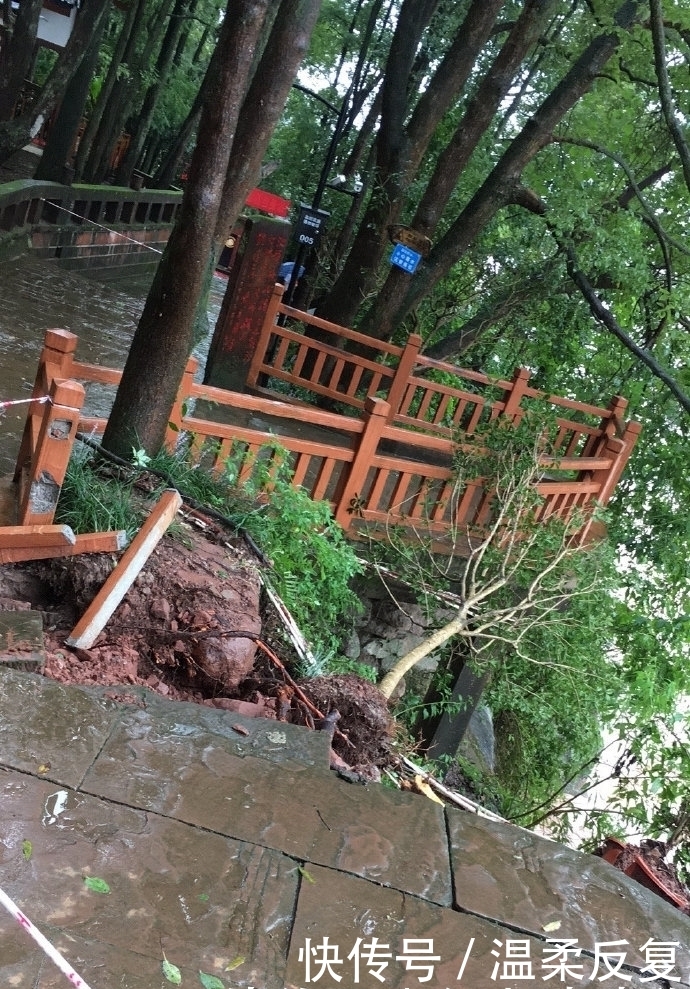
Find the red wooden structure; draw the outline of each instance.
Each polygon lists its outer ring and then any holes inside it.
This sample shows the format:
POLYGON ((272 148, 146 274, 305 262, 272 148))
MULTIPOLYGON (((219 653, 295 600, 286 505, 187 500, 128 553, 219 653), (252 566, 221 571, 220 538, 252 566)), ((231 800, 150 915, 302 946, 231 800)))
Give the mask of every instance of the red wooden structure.
MULTIPOLYGON (((230 392, 196 382, 197 361, 189 360, 170 418, 166 444, 173 450, 183 434, 190 434, 192 453, 218 471, 229 470, 240 480, 250 477, 259 461, 270 471, 287 457, 293 485, 304 487, 312 498, 328 501, 340 525, 352 535, 395 525, 428 532, 442 544, 453 535, 481 530, 490 517, 492 494, 478 478, 459 487, 451 465, 459 429, 469 447, 479 424, 502 415, 519 422, 527 399, 536 399, 557 413, 558 433, 554 455, 543 459, 544 474, 535 487, 542 499, 540 517, 570 519, 575 511, 589 517, 594 506, 608 503, 640 433, 640 425, 623 419, 627 401, 617 395, 606 409, 546 394, 529 387, 529 372, 520 368, 509 382, 427 360, 419 355, 420 338, 412 336, 404 347, 387 345, 281 305, 282 286, 277 286, 251 368, 251 382, 257 386, 260 374, 267 383, 258 395, 230 392), (281 327, 274 321, 280 312, 303 325, 309 323, 333 337, 333 343, 309 338, 295 326, 281 327), (305 403, 310 391, 352 407, 353 415, 324 411, 305 403), (276 383, 301 388, 302 401, 288 401, 266 387, 276 383), (439 369, 456 377, 458 385, 440 384, 422 376, 439 369), (337 343, 343 339, 367 348, 366 357, 344 350, 337 343)), ((29 488, 40 478, 43 462, 34 438, 52 432, 41 424, 43 415, 54 417, 68 401, 71 410, 62 457, 77 429, 101 433, 107 420, 87 417, 77 411, 79 385, 66 379, 116 385, 122 372, 76 361, 77 336, 62 330, 50 330, 46 336, 34 396, 52 395, 55 405, 34 407, 28 420, 17 473, 26 466, 29 488), (55 393, 55 387, 69 388, 69 396, 55 393)), ((49 472, 59 488, 67 459, 49 472)), ((584 539, 591 525, 588 521, 580 533, 584 539)))

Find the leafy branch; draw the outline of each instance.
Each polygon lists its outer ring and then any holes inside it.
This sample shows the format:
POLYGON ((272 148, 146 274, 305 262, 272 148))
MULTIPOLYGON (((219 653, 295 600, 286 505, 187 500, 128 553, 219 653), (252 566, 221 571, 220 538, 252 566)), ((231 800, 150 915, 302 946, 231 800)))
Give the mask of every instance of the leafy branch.
MULTIPOLYGON (((516 429, 512 423, 492 426, 486 436, 487 450, 481 454, 462 454, 458 462, 457 493, 480 474, 483 486, 493 491, 491 520, 483 531, 465 531, 468 553, 460 574, 457 610, 452 619, 399 659, 378 686, 389 699, 403 676, 424 658, 456 636, 465 639, 476 658, 495 643, 506 645, 523 658, 538 663, 530 654, 530 640, 547 626, 559 626, 566 618, 563 614, 572 598, 594 592, 596 586, 579 587, 570 562, 584 551, 579 536, 584 519, 575 513, 565 520, 543 518, 542 503, 535 487, 543 472, 542 462, 548 443, 542 428, 536 430, 529 420, 516 429)), ((417 556, 418 582, 423 584, 436 565, 429 549, 417 556)), ((570 671, 575 667, 549 659, 546 665, 570 671)))

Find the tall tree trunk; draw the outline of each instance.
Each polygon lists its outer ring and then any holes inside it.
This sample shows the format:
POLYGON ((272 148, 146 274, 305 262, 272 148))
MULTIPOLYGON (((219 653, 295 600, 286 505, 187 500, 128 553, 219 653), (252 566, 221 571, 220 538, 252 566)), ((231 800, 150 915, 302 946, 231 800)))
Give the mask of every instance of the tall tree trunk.
POLYGON ((184 26, 184 20, 188 7, 188 0, 176 0, 173 8, 157 59, 155 70, 155 80, 147 89, 129 146, 116 175, 116 185, 129 185, 132 174, 139 160, 157 103, 167 83, 177 43, 184 26))
POLYGON ((87 49, 92 35, 98 28, 101 18, 106 16, 110 5, 110 0, 85 0, 76 16, 75 23, 67 45, 62 50, 31 111, 13 119, 0 124, 0 163, 28 142, 33 128, 40 119, 46 119, 54 109, 65 90, 72 76, 76 72, 87 49))
POLYGON ((106 111, 107 119, 103 119, 91 153, 90 172, 93 180, 97 182, 104 180, 110 172, 112 155, 125 127, 128 117, 132 114, 134 104, 137 104, 144 74, 150 71, 151 63, 159 49, 165 28, 174 0, 161 0, 160 5, 144 28, 146 40, 143 48, 140 52, 136 44, 126 53, 128 74, 113 91, 106 111))
POLYGON ((415 176, 435 129, 470 76, 479 53, 490 35, 503 4, 503 0, 474 0, 448 51, 408 119, 409 107, 408 83, 421 38, 436 7, 430 0, 425 4, 415 0, 406 0, 401 10, 384 78, 381 121, 376 144, 376 169, 372 193, 347 260, 339 277, 319 310, 319 315, 335 322, 351 324, 366 298, 375 288, 378 266, 387 247, 387 228, 398 221, 404 202, 404 194, 415 176))
POLYGON ((615 15, 615 31, 595 37, 507 149, 483 184, 431 252, 424 265, 408 283, 408 287, 391 316, 391 326, 399 325, 406 316, 464 255, 472 243, 498 211, 515 199, 524 169, 551 139, 555 128, 567 113, 592 86, 596 78, 620 46, 623 31, 628 30, 636 23, 644 6, 641 0, 626 0, 615 15))
MULTIPOLYGON (((521 14, 469 103, 452 138, 438 158, 435 168, 410 224, 415 231, 432 238, 442 214, 467 164, 506 96, 521 65, 540 37, 557 4, 557 0, 527 0, 521 14)), ((360 326, 361 331, 380 339, 389 339, 395 328, 390 320, 407 288, 410 276, 400 268, 391 265, 389 273, 360 326)))
POLYGON ((135 334, 103 440, 104 448, 128 458, 134 446, 155 454, 162 444, 169 416, 191 347, 194 316, 213 245, 213 236, 241 104, 252 62, 252 56, 270 0, 229 0, 219 39, 208 70, 209 80, 196 147, 179 217, 160 263, 135 334))
POLYGON ((56 117, 49 132, 48 139, 34 176, 38 180, 60 182, 65 181, 65 170, 71 150, 75 142, 88 96, 90 84, 98 61, 100 44, 108 18, 104 15, 92 35, 88 49, 65 91, 56 117))
POLYGON ((183 156, 198 126, 204 103, 205 86, 203 82, 186 119, 179 129, 175 139, 165 158, 159 167, 154 177, 153 184, 155 188, 166 189, 172 185, 177 176, 183 156))
POLYGON ((258 180, 262 160, 277 122, 283 110, 299 65, 307 50, 310 38, 320 10, 321 0, 282 0, 262 55, 243 103, 233 147, 232 166, 227 172, 214 235, 216 250, 220 250, 229 230, 243 207, 248 194, 258 180), (266 87, 266 78, 271 78, 271 88, 266 87))
POLYGON ((93 145, 112 92, 116 84, 119 69, 129 42, 140 20, 144 15, 146 0, 130 0, 123 23, 106 76, 90 117, 79 147, 75 164, 75 177, 79 180, 90 177, 88 166, 93 145))
MULTIPOLYGON (((3 33, 3 46, 0 52, 0 120, 6 121, 11 119, 32 59, 42 4, 42 0, 25 0, 19 6, 11 34, 3 33)), ((9 32, 9 19, 4 22, 5 32, 9 32)))

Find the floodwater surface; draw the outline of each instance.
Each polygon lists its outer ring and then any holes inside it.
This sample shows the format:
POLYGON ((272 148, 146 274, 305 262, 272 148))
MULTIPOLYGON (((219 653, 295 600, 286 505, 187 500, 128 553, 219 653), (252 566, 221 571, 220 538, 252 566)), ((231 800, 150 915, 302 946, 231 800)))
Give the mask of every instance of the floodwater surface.
MULTIPOLYGON (((79 337, 77 353, 80 360, 122 369, 146 296, 149 281, 126 273, 106 282, 98 281, 81 273, 64 269, 54 260, 43 260, 25 256, 0 265, 0 403, 30 398, 46 329, 59 328, 71 331, 79 337)), ((0 477, 13 471, 27 406, 19 405, 0 409, 0 477)), ((115 389, 103 387, 88 389, 85 411, 87 415, 104 415, 108 413, 115 389)), ((208 314, 211 331, 215 325, 226 284, 220 277, 214 279, 208 314)), ((203 360, 209 347, 206 340, 195 353, 203 360)))

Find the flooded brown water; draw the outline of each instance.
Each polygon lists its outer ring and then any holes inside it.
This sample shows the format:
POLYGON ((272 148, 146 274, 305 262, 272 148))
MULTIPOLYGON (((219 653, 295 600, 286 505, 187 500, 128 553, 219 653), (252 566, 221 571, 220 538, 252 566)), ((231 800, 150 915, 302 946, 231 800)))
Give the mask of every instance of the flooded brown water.
MULTIPOLYGON (((56 262, 24 257, 0 264, 0 402, 28 398, 32 389, 45 331, 50 328, 63 328, 79 336, 78 356, 81 360, 122 368, 146 297, 148 279, 125 274, 107 282, 97 281, 83 274, 62 268, 56 262)), ((0 412, 0 476, 13 471, 25 415, 25 406, 15 406, 0 412)), ((85 412, 91 415, 107 415, 113 396, 112 388, 89 389, 85 412)), ((209 325, 213 330, 225 288, 225 282, 217 276, 214 280, 209 309, 209 325)), ((203 362, 208 345, 207 340, 196 353, 203 362)))

